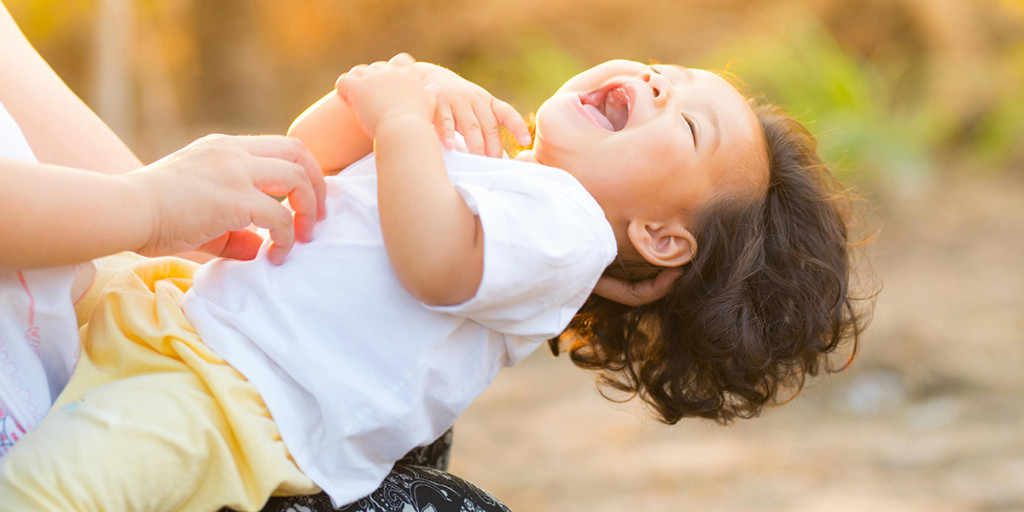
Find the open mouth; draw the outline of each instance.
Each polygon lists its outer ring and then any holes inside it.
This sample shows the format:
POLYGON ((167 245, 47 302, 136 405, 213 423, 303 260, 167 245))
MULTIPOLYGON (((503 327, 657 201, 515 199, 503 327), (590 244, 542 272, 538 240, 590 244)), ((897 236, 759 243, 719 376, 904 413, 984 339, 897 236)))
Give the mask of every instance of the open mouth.
POLYGON ((615 84, 589 93, 582 93, 579 97, 584 113, 599 126, 609 131, 619 131, 625 127, 629 119, 630 107, 630 97, 625 87, 620 84, 615 84))

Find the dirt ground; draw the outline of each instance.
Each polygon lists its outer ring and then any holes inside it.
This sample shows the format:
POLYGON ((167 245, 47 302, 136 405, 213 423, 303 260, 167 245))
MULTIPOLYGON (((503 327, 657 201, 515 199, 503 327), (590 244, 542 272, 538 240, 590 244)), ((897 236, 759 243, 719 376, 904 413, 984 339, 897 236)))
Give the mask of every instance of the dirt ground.
POLYGON ((859 358, 851 370, 815 381, 793 402, 727 428, 692 419, 671 428, 638 416, 634 405, 614 405, 598 397, 590 375, 540 349, 517 368, 507 369, 457 423, 451 470, 497 495, 514 511, 861 511, 1024 511, 1024 257, 1024 179, 1007 177, 939 180, 890 197, 878 215, 883 218, 874 270, 885 284, 859 358))

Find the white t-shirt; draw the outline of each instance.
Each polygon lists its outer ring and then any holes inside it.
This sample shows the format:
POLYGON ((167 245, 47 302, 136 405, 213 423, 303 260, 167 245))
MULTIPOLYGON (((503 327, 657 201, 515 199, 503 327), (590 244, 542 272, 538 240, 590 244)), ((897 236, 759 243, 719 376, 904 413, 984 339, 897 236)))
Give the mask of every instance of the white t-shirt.
MULTIPOLYGON (((79 343, 77 323, 70 296, 74 272, 72 267, 17 271, 0 268, 0 458, 30 429, 40 421, 65 385, 77 359, 79 343)), ((0 157, 31 162, 37 161, 22 133, 5 108, 0 103, 0 157)))
POLYGON ((403 290, 390 267, 381 236, 377 206, 375 158, 371 155, 328 180, 327 217, 317 225, 312 243, 296 245, 283 265, 275 267, 265 259, 266 244, 254 262, 218 260, 202 267, 184 301, 184 311, 205 341, 254 384, 262 396, 298 466, 339 504, 349 503, 372 492, 406 451, 435 440, 493 379, 501 366, 516 364, 546 340, 562 332, 616 255, 615 235, 596 202, 570 174, 547 166, 445 151, 445 160, 450 178, 481 222, 484 233, 484 270, 481 284, 474 298, 457 306, 427 307, 403 290))

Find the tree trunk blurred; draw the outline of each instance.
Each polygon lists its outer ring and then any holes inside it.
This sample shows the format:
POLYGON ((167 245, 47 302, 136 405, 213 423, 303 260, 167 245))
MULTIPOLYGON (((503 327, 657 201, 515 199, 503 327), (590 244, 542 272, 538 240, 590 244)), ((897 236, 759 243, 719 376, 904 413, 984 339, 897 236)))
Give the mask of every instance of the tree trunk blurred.
POLYGON ((203 118, 212 120, 214 124, 211 129, 248 132, 282 132, 286 126, 272 126, 274 116, 269 105, 275 105, 272 63, 272 56, 263 51, 255 4, 249 0, 194 1, 194 24, 197 36, 200 66, 196 106, 203 118))
POLYGON ((132 71, 131 67, 134 29, 134 14, 131 0, 100 0, 100 11, 94 39, 95 70, 93 78, 91 103, 99 116, 121 137, 131 146, 133 135, 133 123, 132 108, 133 100, 132 71))
POLYGON ((187 133, 182 110, 182 102, 179 92, 182 70, 172 70, 168 57, 171 53, 182 50, 173 46, 166 48, 161 39, 161 29, 167 30, 164 25, 174 23, 186 12, 192 12, 189 3, 177 0, 181 3, 164 4, 138 14, 136 18, 137 36, 135 40, 136 48, 136 84, 141 92, 137 100, 138 142, 133 148, 144 162, 155 160, 185 145, 194 138, 194 134, 187 133))

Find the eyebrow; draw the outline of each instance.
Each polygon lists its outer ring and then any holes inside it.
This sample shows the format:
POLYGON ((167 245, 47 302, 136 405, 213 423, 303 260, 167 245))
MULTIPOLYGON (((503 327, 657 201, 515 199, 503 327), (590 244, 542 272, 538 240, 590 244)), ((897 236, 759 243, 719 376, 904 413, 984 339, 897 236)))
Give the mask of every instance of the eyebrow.
POLYGON ((694 74, 690 68, 682 66, 676 66, 676 68, 682 70, 685 77, 687 81, 692 83, 695 79, 694 74))

